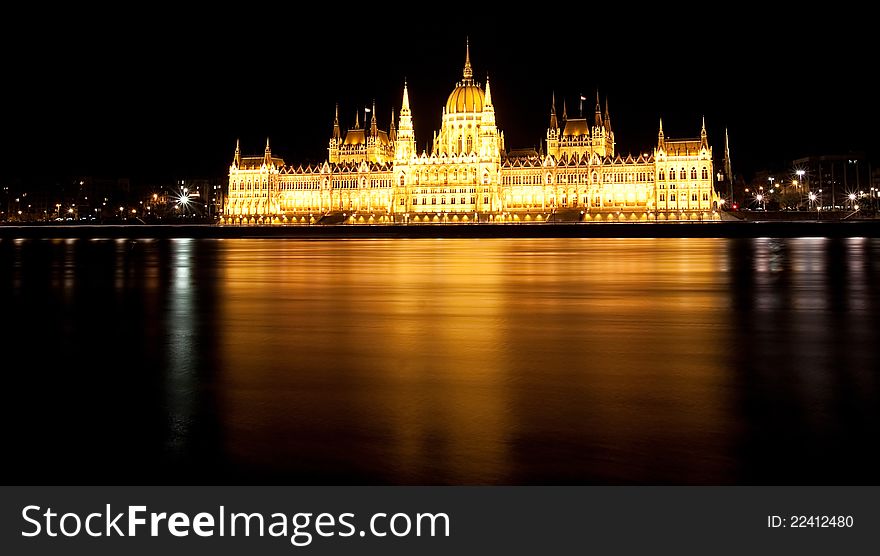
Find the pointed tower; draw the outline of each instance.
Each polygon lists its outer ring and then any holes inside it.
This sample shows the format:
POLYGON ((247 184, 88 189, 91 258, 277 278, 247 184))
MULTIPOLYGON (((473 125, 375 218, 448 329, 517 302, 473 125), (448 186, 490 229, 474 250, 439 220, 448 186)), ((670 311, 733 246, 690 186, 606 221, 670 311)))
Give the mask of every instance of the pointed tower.
POLYGON ((479 153, 482 159, 488 158, 497 159, 500 155, 499 150, 500 146, 498 132, 496 124, 494 108, 492 101, 491 89, 489 77, 487 74, 483 110, 481 116, 479 132, 479 153))
POLYGON ((562 116, 563 122, 563 127, 567 119, 567 107, 565 99, 563 101, 563 112, 562 116))
POLYGON ((702 119, 701 136, 700 134, 701 140, 701 147, 708 149, 708 144, 706 128, 705 123, 705 115, 702 119))
POLYGON ((394 110, 392 107, 391 112, 391 117, 389 129, 389 138, 392 143, 396 140, 397 136, 395 122, 395 117, 394 110))
POLYGON ((732 182, 733 177, 732 170, 732 166, 730 150, 728 132, 727 128, 725 128, 725 143, 724 166, 724 170, 727 177, 728 181, 732 182))
POLYGON ((378 134, 375 98, 372 104, 372 114, 370 132, 371 137, 375 138, 378 134))
POLYGON ((234 153, 233 164, 234 168, 240 168, 241 164, 240 144, 239 139, 236 139, 236 145, 234 153))
POLYGON ((271 166, 272 162, 271 151, 270 147, 269 138, 267 137, 266 145, 264 153, 264 163, 267 168, 271 166))
POLYGON ((360 129, 359 115, 359 111, 356 111, 356 118, 354 126, 353 130, 354 129, 360 129))
POLYGON ((548 152, 549 154, 556 155, 558 150, 559 136, 559 127, 556 114, 555 99, 555 90, 552 95, 549 127, 547 131, 547 136, 546 140, 548 152))
POLYGON ((466 58, 463 73, 464 85, 472 84, 473 80, 473 72, 470 59, 469 52, 469 38, 466 38, 466 58))
POLYGON ((615 145, 614 134, 611 125, 611 121, 609 108, 608 97, 606 96, 604 120, 604 126, 605 144, 606 156, 615 156, 615 145))
POLYGON ((605 110, 604 119, 604 125, 607 133, 611 133, 611 121, 608 101, 608 97, 606 96, 605 110))
POLYGON ((416 154, 416 149, 412 117, 408 93, 408 86, 405 80, 403 91, 398 130, 395 145, 395 160, 399 162, 407 162, 410 158, 416 154))
POLYGON ((328 161, 332 163, 339 163, 339 148, 342 144, 341 132, 339 122, 339 107, 337 102, 336 106, 332 134, 328 146, 328 161))
POLYGON ((659 123, 658 141, 657 146, 657 150, 665 149, 665 138, 662 123, 662 118, 660 118, 659 123))
POLYGON ((595 117, 594 126, 600 129, 603 123, 601 110, 599 92, 597 88, 596 96, 596 100, 595 117))

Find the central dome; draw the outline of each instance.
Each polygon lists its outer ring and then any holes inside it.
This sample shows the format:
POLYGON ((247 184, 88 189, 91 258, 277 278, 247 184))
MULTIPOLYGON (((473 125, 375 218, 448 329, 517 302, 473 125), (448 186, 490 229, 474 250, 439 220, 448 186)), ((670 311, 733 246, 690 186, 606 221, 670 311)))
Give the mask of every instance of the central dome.
POLYGON ((484 92, 480 86, 470 80, 458 84, 447 99, 446 110, 447 113, 469 112, 482 112, 485 98, 484 92))

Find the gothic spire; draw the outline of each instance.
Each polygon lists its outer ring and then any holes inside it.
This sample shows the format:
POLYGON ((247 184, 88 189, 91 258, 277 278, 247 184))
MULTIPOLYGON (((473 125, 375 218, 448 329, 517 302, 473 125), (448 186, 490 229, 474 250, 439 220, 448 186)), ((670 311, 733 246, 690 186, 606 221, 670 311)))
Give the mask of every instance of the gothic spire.
POLYGON ((395 116, 393 106, 391 112, 391 120, 389 130, 389 138, 392 142, 396 140, 396 135, 395 116))
POLYGON ((473 77, 473 72, 470 59, 469 52, 469 40, 470 39, 466 38, 466 58, 463 73, 463 77, 465 81, 472 81, 473 77))
POLYGON ((552 96, 550 118, 550 129, 558 129, 558 123, 556 115, 555 98, 555 91, 553 91, 552 96))
POLYGON ((488 74, 486 79, 485 100, 485 106, 488 107, 492 106, 491 93, 490 88, 489 77, 488 74))
POLYGON ((708 143, 707 136, 705 121, 705 117, 704 115, 702 119, 701 136, 701 146, 706 147, 708 147, 708 143))
POLYGON ((664 148, 665 146, 665 141, 663 128, 662 121, 662 117, 661 117, 659 122, 658 143, 658 148, 664 148))
POLYGON ((599 92, 597 88, 596 95, 595 121, 595 127, 602 127, 602 116, 600 103, 599 92))
POLYGON ((401 115, 410 110, 407 83, 405 79, 403 94, 403 97, 401 111, 401 115))
POLYGON ((236 167, 240 167, 241 163, 240 148, 240 144, 239 139, 236 139, 236 144, 233 163, 236 167))
POLYGON ((264 155, 264 161, 267 167, 271 164, 271 151, 270 147, 269 138, 267 137, 265 150, 264 155))
POLYGON ((605 124, 606 132, 611 132, 611 121, 609 108, 608 103, 608 98, 606 95, 605 110, 604 122, 605 124))
POLYGON ((341 133, 339 123, 339 107, 338 103, 336 104, 333 131, 333 135, 332 137, 338 141, 341 137, 341 133))
POLYGON ((376 111, 375 100, 374 98, 372 105, 371 129, 371 136, 377 136, 378 132, 377 127, 376 111))

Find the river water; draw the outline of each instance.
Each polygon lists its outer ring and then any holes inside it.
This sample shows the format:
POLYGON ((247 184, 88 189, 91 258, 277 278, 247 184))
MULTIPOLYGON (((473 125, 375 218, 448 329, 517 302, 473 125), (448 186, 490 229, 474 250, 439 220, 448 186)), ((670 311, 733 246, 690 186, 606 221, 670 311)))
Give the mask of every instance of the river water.
POLYGON ((331 240, 240 239, 212 240, 0 240, 0 315, 4 320, 3 362, 6 434, 3 466, 7 483, 580 484, 877 484, 880 462, 880 239, 453 239, 331 240))

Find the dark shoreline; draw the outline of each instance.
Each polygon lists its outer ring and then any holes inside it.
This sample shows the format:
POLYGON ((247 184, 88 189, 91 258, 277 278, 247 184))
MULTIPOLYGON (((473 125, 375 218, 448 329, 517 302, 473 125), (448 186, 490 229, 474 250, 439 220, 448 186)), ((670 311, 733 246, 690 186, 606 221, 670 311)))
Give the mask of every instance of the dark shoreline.
POLYGON ((724 222, 546 224, 402 225, 274 226, 156 225, 48 225, 0 226, 0 239, 44 239, 67 238, 98 239, 103 238, 283 238, 310 239, 435 238, 489 238, 594 237, 634 238, 687 237, 707 238, 750 237, 880 237, 880 220, 813 222, 724 222))

